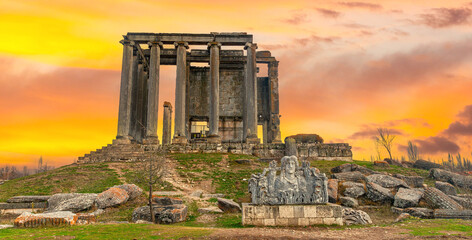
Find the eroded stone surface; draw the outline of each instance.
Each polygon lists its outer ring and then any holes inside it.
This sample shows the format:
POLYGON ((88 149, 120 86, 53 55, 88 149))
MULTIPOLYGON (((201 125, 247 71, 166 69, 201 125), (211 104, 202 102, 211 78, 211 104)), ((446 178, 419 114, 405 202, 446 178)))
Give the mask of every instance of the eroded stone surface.
POLYGON ((96 201, 98 209, 99 208, 105 208, 119 205, 125 203, 129 198, 128 192, 123 189, 113 187, 99 194, 98 195, 96 201))
POLYGON ((423 194, 421 191, 413 190, 415 189, 400 188, 396 194, 394 198, 394 206, 397 207, 402 208, 415 207, 417 206, 419 201, 423 194))
POLYGON ((127 200, 133 200, 135 199, 142 194, 143 190, 141 188, 134 184, 125 184, 121 185, 117 185, 112 187, 120 188, 124 190, 128 193, 129 199, 127 200))
POLYGON ((84 193, 60 202, 54 205, 54 207, 50 207, 49 206, 48 211, 65 211, 78 212, 89 209, 94 205, 97 198, 97 194, 89 193, 84 193))
POLYGON ((446 182, 436 181, 435 183, 435 187, 447 195, 457 195, 457 192, 455 188, 452 184, 446 182))
POLYGON ((25 227, 29 228, 34 227, 39 227, 52 226, 84 224, 94 223, 96 220, 95 216, 90 214, 75 214, 69 211, 57 211, 57 212, 34 214, 32 213, 24 213, 15 219, 14 224, 17 227, 25 227))
POLYGON ((293 156, 284 156, 281 161, 281 167, 277 167, 277 162, 273 161, 269 164, 269 168, 264 169, 263 173, 259 174, 253 174, 249 182, 249 190, 253 204, 299 204, 328 203, 328 191, 327 187, 328 181, 326 175, 321 173, 315 168, 310 167, 309 162, 305 161, 300 167, 297 157, 293 156), (276 174, 280 171, 280 175, 276 174))
POLYGON ((350 182, 343 182, 342 184, 345 189, 343 193, 344 196, 353 198, 357 198, 365 194, 365 191, 364 184, 360 183, 350 182))
POLYGON ((424 199, 428 202, 428 204, 434 208, 445 209, 459 210, 463 209, 463 207, 441 191, 433 187, 426 187, 423 195, 424 199))
POLYGON ((218 204, 218 208, 220 208, 223 212, 232 213, 241 212, 241 208, 239 204, 230 199, 218 198, 217 197, 218 204))
POLYGON ((366 177, 367 181, 370 182, 375 183, 385 188, 391 188, 402 187, 409 188, 409 186, 402 180, 391 176, 380 174, 374 174, 366 177))
POLYGON ((433 179, 453 184, 453 185, 465 188, 472 189, 472 176, 466 176, 455 173, 448 171, 436 168, 430 170, 430 175, 433 179))
POLYGON ((351 208, 343 208, 342 211, 343 220, 346 225, 359 225, 372 224, 372 221, 369 215, 365 212, 361 210, 355 210, 351 208))
POLYGON ((49 195, 45 195, 43 196, 18 196, 12 197, 7 200, 7 203, 23 203, 40 202, 44 202, 48 200, 51 196, 49 195))
MULTIPOLYGON (((164 206, 160 205, 153 205, 153 211, 155 218, 155 223, 166 224, 175 223, 185 221, 187 215, 187 211, 188 211, 186 206, 182 204, 177 204, 173 205, 168 205, 164 206)), ((142 206, 144 207, 139 207, 134 210, 132 214, 132 222, 136 222, 139 220, 151 221, 151 217, 150 210, 149 206, 142 206)))
POLYGON ((347 181, 358 182, 362 182, 366 181, 366 179, 364 175, 360 172, 358 171, 355 171, 351 172, 334 173, 332 177, 341 181, 347 181))
POLYGON ((341 206, 342 205, 348 207, 357 207, 359 205, 357 200, 353 198, 349 197, 340 197, 341 206))
POLYGON ((338 194, 338 180, 336 179, 328 179, 328 194, 329 202, 331 203, 335 203, 337 202, 338 194))
POLYGON ((393 194, 391 193, 389 189, 383 187, 375 183, 371 182, 370 182, 366 184, 367 190, 367 197, 371 200, 375 202, 393 202, 394 198, 393 194))

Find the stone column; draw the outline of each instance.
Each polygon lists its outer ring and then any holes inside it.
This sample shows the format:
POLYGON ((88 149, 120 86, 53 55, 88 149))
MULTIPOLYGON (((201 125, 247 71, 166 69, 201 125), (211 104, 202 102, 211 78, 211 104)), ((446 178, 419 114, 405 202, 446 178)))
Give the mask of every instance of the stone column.
POLYGON ((146 137, 144 142, 147 144, 159 144, 159 141, 157 133, 158 119, 159 88, 159 81, 160 59, 160 51, 163 44, 160 42, 150 42, 148 44, 150 48, 149 78, 147 83, 148 91, 147 115, 146 130, 146 137))
POLYGON ((271 61, 268 65, 268 73, 270 89, 270 110, 271 114, 270 123, 270 141, 273 143, 282 143, 281 139, 279 109, 279 102, 278 79, 278 67, 279 61, 271 61))
POLYGON ((207 45, 210 51, 210 108, 209 115, 210 113, 209 120, 209 132, 208 141, 211 142, 217 143, 221 142, 221 138, 219 135, 219 90, 219 74, 220 56, 220 52, 221 44, 216 42, 212 42, 207 45))
POLYGON ((134 42, 126 40, 119 41, 123 46, 123 52, 122 67, 121 80, 120 93, 119 110, 118 123, 117 138, 118 142, 123 143, 129 143, 131 139, 130 132, 131 105, 132 87, 132 70, 133 50, 134 42))
POLYGON ((172 143, 171 142, 171 134, 172 114, 172 106, 170 102, 164 102, 163 121, 163 126, 162 143, 163 145, 172 143))
POLYGON ((247 51, 246 73, 244 85, 245 85, 245 107, 246 109, 244 117, 245 118, 244 135, 246 138, 246 143, 259 143, 260 141, 257 135, 257 81, 256 68, 257 70, 256 61, 256 54, 257 44, 252 43, 248 43, 244 46, 247 51))
POLYGON ((185 42, 177 42, 173 45, 175 45, 177 54, 176 59, 176 77, 175 100, 175 117, 174 136, 173 143, 183 144, 187 143, 186 128, 186 118, 185 114, 186 110, 186 82, 187 74, 186 53, 186 49, 188 49, 188 44, 185 42))

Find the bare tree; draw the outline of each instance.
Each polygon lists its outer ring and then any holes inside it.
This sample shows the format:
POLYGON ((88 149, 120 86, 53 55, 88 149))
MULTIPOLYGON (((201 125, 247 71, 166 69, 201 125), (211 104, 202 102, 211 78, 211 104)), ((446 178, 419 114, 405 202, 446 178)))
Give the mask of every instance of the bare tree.
POLYGON ((154 211, 152 205, 152 198, 153 186, 158 183, 161 178, 166 174, 165 159, 166 154, 164 150, 157 152, 152 152, 146 160, 142 161, 137 172, 137 176, 136 181, 140 183, 145 184, 149 187, 149 194, 148 203, 150 210, 151 220, 154 224, 155 218, 154 211))
POLYGON ((394 159, 392 157, 392 148, 393 142, 396 136, 391 134, 390 130, 385 128, 378 128, 378 133, 379 135, 375 137, 375 141, 381 146, 385 148, 389 155, 390 159, 394 159))
POLYGON ((407 151, 408 153, 409 161, 415 161, 419 159, 419 155, 417 145, 413 143, 410 141, 408 141, 408 146, 407 151))

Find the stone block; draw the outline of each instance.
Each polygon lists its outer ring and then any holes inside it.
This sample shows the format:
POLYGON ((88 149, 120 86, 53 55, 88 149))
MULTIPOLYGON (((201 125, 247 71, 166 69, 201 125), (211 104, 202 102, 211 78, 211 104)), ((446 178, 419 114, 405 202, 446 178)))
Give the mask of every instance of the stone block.
POLYGON ((278 218, 276 219, 275 220, 276 226, 288 226, 288 222, 289 223, 287 218, 278 218))
POLYGON ((317 206, 316 211, 316 216, 318 217, 325 218, 329 218, 334 217, 333 210, 334 209, 330 206, 328 205, 326 206, 317 206))
POLYGON ((12 197, 7 200, 7 203, 23 203, 40 202, 44 202, 48 200, 51 196, 49 195, 45 195, 43 196, 18 196, 12 197))
POLYGON ((297 218, 302 218, 306 217, 304 215, 304 206, 293 206, 294 217, 297 218))
POLYGON ((276 222, 275 223, 275 219, 271 218, 267 218, 269 219, 264 219, 264 226, 275 226, 276 222))
POLYGON ((323 224, 328 225, 332 225, 336 223, 336 219, 334 218, 323 218, 323 224))
POLYGON ((309 218, 309 224, 312 225, 319 225, 324 224, 323 222, 323 218, 309 218))
POLYGON ((284 205, 286 206, 279 206, 279 218, 294 218, 294 210, 293 206, 289 205, 284 205))
POLYGON ((301 217, 303 218, 298 218, 298 226, 306 226, 310 225, 309 220, 308 218, 305 218, 301 217))
POLYGON ((0 208, 1 210, 10 209, 23 209, 42 208, 47 208, 48 204, 47 202, 37 202, 33 203, 0 203, 0 208))
POLYGON ((306 205, 308 206, 304 206, 304 217, 309 218, 315 218, 317 217, 316 206, 312 205, 306 205))

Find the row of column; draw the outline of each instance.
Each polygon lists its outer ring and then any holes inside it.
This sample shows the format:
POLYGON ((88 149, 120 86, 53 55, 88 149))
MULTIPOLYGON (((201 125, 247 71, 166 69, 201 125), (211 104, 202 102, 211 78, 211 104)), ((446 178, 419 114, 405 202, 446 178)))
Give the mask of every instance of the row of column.
MULTIPOLYGON (((136 63, 137 58, 133 59, 133 52, 135 42, 122 39, 123 51, 121 82, 117 138, 118 139, 127 141, 131 140, 132 125, 131 120, 132 111, 133 67, 133 63, 136 63)), ((142 126, 145 130, 144 142, 151 144, 159 144, 158 134, 157 136, 158 114, 159 88, 160 52, 163 46, 161 42, 150 42, 150 60, 148 65, 149 77, 147 80, 147 105, 145 113, 146 120, 142 126)), ((257 137, 257 87, 256 64, 256 54, 257 44, 247 43, 245 47, 247 51, 246 77, 244 82, 245 88, 245 107, 243 119, 244 124, 243 134, 248 142, 259 141, 257 137)), ((174 143, 187 143, 186 128, 186 98, 187 64, 186 55, 188 47, 188 42, 176 42, 176 73, 175 106, 174 143)), ((221 44, 217 42, 210 42, 208 46, 210 53, 210 114, 209 119, 210 131, 209 138, 221 141, 218 133, 219 117, 219 73, 221 44)))

